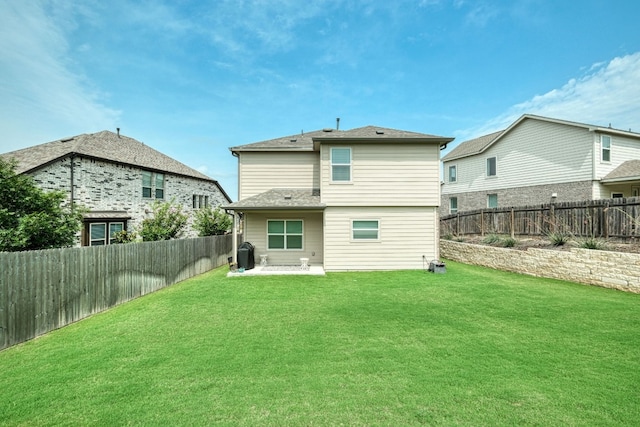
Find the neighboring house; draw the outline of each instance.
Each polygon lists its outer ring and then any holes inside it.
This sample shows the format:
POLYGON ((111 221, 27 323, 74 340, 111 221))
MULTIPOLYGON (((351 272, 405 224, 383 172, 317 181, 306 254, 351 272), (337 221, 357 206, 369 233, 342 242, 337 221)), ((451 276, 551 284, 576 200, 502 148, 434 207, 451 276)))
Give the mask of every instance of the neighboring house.
POLYGON ((270 265, 300 265, 300 258, 309 258, 309 265, 321 265, 328 271, 412 269, 423 268, 423 258, 428 261, 438 258, 439 161, 441 148, 454 138, 449 138, 370 126, 346 131, 327 129, 230 148, 239 163, 239 201, 224 207, 243 217, 243 238, 254 245, 256 258, 265 254, 270 265))
POLYGON ((640 196, 640 134, 633 132, 531 115, 523 115, 507 129, 461 143, 442 158, 444 178, 442 189, 441 216, 457 212, 495 207, 518 206, 624 197, 640 196))
MULTIPOLYGON (((84 224, 78 243, 84 246, 112 244, 114 234, 121 230, 134 230, 151 213, 154 201, 171 201, 183 205, 183 211, 190 214, 197 209, 207 206, 216 207, 232 201, 217 181, 157 151, 134 139, 121 135, 118 129, 118 134, 107 131, 79 135, 3 154, 2 158, 17 160, 17 173, 31 175, 39 187, 45 190, 61 190, 67 194, 68 200, 89 209, 84 218, 84 224)), ((184 237, 197 236, 190 225, 184 237)))

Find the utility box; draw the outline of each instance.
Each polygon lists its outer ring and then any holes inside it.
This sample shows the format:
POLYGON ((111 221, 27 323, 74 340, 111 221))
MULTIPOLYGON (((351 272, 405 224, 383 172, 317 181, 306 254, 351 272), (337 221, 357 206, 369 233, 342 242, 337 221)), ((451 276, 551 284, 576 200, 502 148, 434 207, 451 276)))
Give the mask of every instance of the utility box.
POLYGON ((251 243, 247 242, 243 242, 239 247, 237 253, 237 265, 238 269, 242 269, 247 270, 255 268, 254 247, 251 243))
POLYGON ((445 263, 438 260, 434 260, 430 262, 428 270, 434 273, 446 273, 446 267, 445 263))

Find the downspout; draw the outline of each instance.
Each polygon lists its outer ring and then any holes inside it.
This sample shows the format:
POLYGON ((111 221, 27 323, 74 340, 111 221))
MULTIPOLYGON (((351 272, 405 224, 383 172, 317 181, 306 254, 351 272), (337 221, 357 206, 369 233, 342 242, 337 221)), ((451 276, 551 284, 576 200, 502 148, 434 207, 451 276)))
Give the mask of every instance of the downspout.
POLYGON ((74 186, 75 182, 74 181, 74 168, 75 154, 72 153, 70 159, 71 159, 70 172, 70 201, 72 213, 74 210, 74 198, 75 200, 74 186))

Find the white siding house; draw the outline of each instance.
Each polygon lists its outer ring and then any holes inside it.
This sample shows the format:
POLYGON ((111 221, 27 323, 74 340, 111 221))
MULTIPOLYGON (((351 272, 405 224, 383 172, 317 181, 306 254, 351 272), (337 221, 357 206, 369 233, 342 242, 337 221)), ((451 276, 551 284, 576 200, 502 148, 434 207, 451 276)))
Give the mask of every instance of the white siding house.
POLYGON ((300 258, 308 258, 310 265, 319 265, 328 271, 413 269, 422 268, 424 259, 430 260, 438 258, 439 152, 452 138, 368 126, 347 131, 328 129, 230 148, 239 161, 239 201, 224 207, 243 217, 244 240, 254 244, 256 256, 267 255, 268 263, 278 265, 300 265, 300 258))
POLYGON ((490 207, 516 206, 587 200, 604 198, 637 196, 640 183, 640 168, 633 168, 633 161, 640 158, 640 134, 626 131, 525 114, 505 130, 486 135, 460 144, 443 157, 442 201, 440 211, 441 215, 490 207))

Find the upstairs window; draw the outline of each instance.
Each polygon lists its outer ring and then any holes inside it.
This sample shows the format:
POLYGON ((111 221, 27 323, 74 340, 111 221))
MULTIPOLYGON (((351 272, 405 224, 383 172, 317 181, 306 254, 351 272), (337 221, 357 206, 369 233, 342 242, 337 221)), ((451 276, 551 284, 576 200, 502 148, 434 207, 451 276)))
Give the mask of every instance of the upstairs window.
POLYGON ((331 160, 331 182, 351 182, 351 148, 339 148, 333 147, 330 152, 331 160))
POLYGON ((164 199, 164 174, 147 171, 142 171, 142 194, 143 198, 147 198, 164 199))
POLYGON ((496 176, 497 172, 497 164, 496 157, 490 157, 492 158, 487 158, 487 164, 486 175, 489 176, 496 176))
POLYGON ((455 165, 451 166, 449 166, 448 172, 448 181, 451 183, 457 182, 457 166, 455 165))
POLYGON ((267 220, 267 231, 268 249, 271 250, 303 250, 303 220, 267 220))
POLYGON ((611 158, 611 137, 606 135, 601 135, 601 146, 602 152, 601 157, 603 162, 610 162, 611 158))

